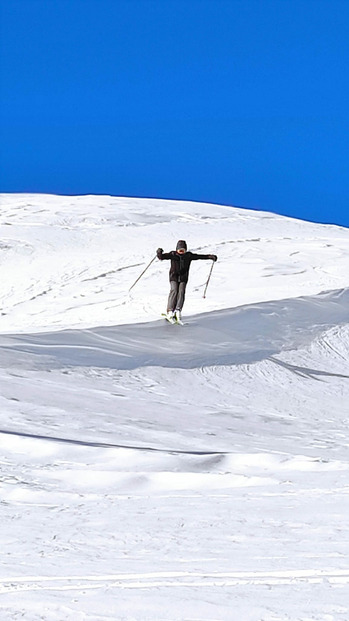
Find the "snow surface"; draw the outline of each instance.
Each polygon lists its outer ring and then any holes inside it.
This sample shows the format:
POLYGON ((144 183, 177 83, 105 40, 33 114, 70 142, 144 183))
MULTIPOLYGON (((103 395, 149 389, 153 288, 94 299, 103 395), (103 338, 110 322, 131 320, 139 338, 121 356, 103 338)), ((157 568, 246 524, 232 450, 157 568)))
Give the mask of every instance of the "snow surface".
POLYGON ((349 229, 304 222, 267 213, 197 203, 94 196, 76 197, 3 194, 1 198, 0 363, 0 463, 1 511, 0 620, 66 620, 305 621, 349 621, 349 229), (205 300, 202 296, 211 261, 193 262, 184 311, 185 326, 171 326, 160 319, 168 295, 168 262, 154 261, 129 294, 129 288, 154 256, 157 247, 173 250, 177 239, 186 239, 191 250, 218 255, 205 300))

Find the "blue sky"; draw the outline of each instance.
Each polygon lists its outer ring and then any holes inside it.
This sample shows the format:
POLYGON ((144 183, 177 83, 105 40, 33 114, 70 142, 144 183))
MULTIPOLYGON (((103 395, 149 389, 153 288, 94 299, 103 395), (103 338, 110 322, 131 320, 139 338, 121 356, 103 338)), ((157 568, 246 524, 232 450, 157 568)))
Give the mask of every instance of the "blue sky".
POLYGON ((1 0, 0 190, 4 192, 43 192, 63 194, 102 194, 187 199, 261 209, 321 222, 331 222, 349 226, 349 0, 1 0))

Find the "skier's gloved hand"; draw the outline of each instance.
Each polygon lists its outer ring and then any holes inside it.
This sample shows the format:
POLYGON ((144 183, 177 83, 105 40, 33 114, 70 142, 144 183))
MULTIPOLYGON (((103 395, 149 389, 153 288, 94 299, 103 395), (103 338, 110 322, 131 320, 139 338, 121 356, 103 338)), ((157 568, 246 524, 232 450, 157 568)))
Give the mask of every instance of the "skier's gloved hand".
POLYGON ((162 255, 163 251, 163 250, 162 248, 158 248, 157 251, 157 255, 158 257, 162 255))
POLYGON ((217 260, 217 256, 215 255, 209 255, 209 258, 213 260, 215 263, 217 260))

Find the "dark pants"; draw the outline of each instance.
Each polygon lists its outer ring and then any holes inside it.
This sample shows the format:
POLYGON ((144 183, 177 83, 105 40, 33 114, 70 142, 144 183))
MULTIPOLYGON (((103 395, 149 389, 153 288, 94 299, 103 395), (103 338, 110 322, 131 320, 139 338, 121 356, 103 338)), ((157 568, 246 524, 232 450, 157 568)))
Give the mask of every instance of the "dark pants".
POLYGON ((167 310, 170 311, 178 310, 182 310, 185 298, 185 292, 187 283, 185 282, 170 281, 170 292, 168 300, 167 310))

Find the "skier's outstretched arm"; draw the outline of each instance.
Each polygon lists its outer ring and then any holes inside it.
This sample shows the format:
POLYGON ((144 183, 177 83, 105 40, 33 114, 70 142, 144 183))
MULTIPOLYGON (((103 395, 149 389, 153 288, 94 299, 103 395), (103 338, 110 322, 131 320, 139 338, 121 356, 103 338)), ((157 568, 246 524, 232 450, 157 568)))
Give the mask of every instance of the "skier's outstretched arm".
POLYGON ((171 253, 164 253, 162 248, 158 248, 156 253, 159 260, 164 260, 173 258, 171 253))
POLYGON ((209 260, 217 261, 217 255, 211 254, 192 254, 191 258, 194 260, 201 260, 199 259, 207 260, 211 259, 209 260))

